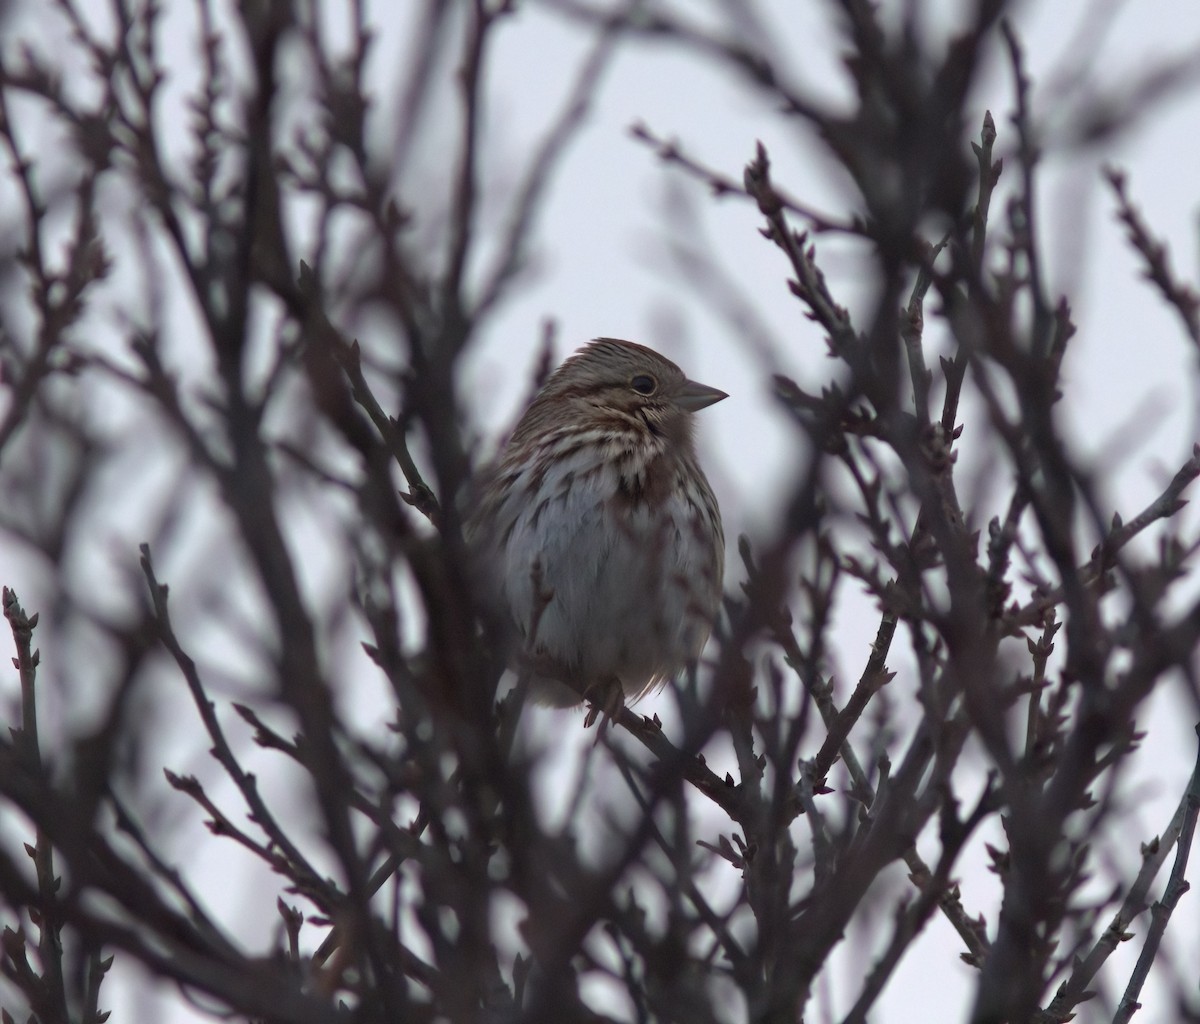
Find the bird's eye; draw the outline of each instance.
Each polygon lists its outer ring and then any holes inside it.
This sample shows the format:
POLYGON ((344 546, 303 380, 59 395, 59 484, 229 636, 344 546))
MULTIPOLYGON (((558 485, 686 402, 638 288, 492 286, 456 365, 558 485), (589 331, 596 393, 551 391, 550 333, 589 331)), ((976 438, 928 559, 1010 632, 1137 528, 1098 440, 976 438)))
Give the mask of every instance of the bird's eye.
POLYGON ((640 394, 646 396, 652 395, 655 391, 657 387, 657 381, 652 376, 646 375, 638 375, 631 379, 631 387, 640 394))

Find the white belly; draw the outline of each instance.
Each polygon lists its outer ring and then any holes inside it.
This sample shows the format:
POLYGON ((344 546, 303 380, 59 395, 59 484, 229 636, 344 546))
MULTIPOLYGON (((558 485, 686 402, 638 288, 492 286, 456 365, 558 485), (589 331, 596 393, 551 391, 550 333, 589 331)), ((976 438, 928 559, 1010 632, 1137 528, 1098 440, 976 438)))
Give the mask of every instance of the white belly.
MULTIPOLYGON (((528 649, 566 667, 583 687, 616 679, 629 700, 674 674, 699 655, 715 615, 720 589, 719 554, 705 538, 712 529, 689 502, 673 496, 656 508, 618 496, 616 471, 607 468, 548 491, 566 495, 518 513, 501 556, 506 601, 528 649), (534 564, 540 565, 543 591, 551 596, 539 603, 533 584, 534 564)), ((555 482, 543 481, 542 494, 555 482)))

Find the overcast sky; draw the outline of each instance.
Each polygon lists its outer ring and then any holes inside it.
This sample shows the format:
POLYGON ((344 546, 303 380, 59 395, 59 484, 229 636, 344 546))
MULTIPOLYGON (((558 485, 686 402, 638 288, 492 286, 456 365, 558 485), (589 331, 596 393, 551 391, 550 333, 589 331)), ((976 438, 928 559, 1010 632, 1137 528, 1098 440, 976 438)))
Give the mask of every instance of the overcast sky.
MULTIPOLYGON (((739 532, 762 535, 801 464, 797 435, 769 400, 769 373, 780 369, 817 387, 832 372, 821 334, 786 288, 788 269, 777 250, 758 235, 759 217, 751 204, 732 197, 715 201, 699 183, 660 162, 628 132, 635 122, 681 142, 689 154, 736 180, 761 139, 770 150, 777 183, 813 207, 844 216, 854 197, 812 134, 730 75, 671 45, 628 44, 601 82, 585 127, 566 153, 538 226, 535 271, 488 329, 465 365, 460 391, 477 427, 493 446, 518 413, 546 320, 557 324, 559 357, 597 335, 623 337, 653 346, 681 364, 689 376, 729 392, 731 398, 699 415, 701 455, 722 507, 730 551, 739 532), (690 251, 714 262, 712 273, 687 257, 690 251)), ((1168 241, 1180 276, 1196 281, 1200 195, 1200 88, 1163 102, 1139 127, 1099 150, 1059 151, 1054 142, 1070 134, 1072 106, 1050 85, 1072 73, 1113 94, 1169 57, 1200 50, 1200 10, 1192 0, 1138 0, 1124 4, 1101 40, 1087 28, 1111 2, 1067 1, 1024 5, 1017 20, 1032 77, 1034 117, 1047 124, 1048 158, 1040 198, 1052 282, 1070 298, 1079 332, 1064 367, 1066 394, 1060 415, 1080 461, 1102 472, 1105 499, 1128 516, 1142 508, 1186 457, 1197 434, 1196 353, 1140 274, 1137 260, 1124 241, 1099 169, 1110 162, 1128 171, 1131 194, 1155 232, 1168 241)), ((586 32, 535 2, 508 20, 490 69, 484 162, 497 206, 527 153, 559 106, 592 40, 586 32)), ((887 1023, 957 1018, 970 992, 971 970, 957 961, 958 942, 947 924, 935 918, 921 942, 939 947, 927 957, 921 945, 907 956, 873 1018, 887 1023)), ((1130 834, 1149 839, 1167 824, 1193 758, 1192 716, 1176 695, 1156 699, 1145 723, 1160 741, 1143 753, 1128 816, 1130 834)), ((830 3, 764 2, 777 55, 803 89, 836 102, 847 93, 830 3)), ((816 252, 835 294, 854 312, 870 299, 864 252, 852 246, 818 238, 816 252)), ((986 108, 995 115, 1001 154, 1013 147, 1011 78, 995 45, 973 95, 976 131, 986 108)), ((370 71, 383 98, 394 84, 396 64, 407 51, 403 3, 368 4, 380 33, 370 71)), ((871 605, 849 599, 843 606, 834 661, 843 681, 857 678, 874 624, 854 612, 871 605)), ((873 937, 859 927, 837 952, 830 999, 842 1011, 873 937)), ((965 904, 994 918, 997 891, 977 846, 963 865, 965 904)), ((1193 893, 1172 922, 1173 948, 1200 964, 1200 926, 1193 893)), ((181 90, 194 75, 189 20, 171 21, 172 76, 181 90)), ((967 408, 963 480, 983 482, 990 462, 969 447, 971 410, 967 408)), ((944 38, 958 5, 949 1, 927 5, 929 35, 944 38)), ((105 994, 117 1021, 145 1010, 114 986, 105 994)), ((1122 984, 1137 950, 1131 942, 1109 965, 1122 984)), ((248 893, 231 884, 225 912, 236 920, 248 893)), ((170 989, 161 994, 177 1020, 192 1019, 170 989)), ((677 9, 703 19, 710 5, 679 0, 677 9)), ((1139 1020, 1162 1021, 1148 994, 1139 1020)), ((899 702, 912 692, 901 674, 891 695, 899 702)), ((547 721, 577 722, 571 713, 540 711, 547 721)), ((436 154, 424 153, 426 174, 437 175, 436 154)), ((1119 859, 1138 848, 1127 843, 1108 852, 1119 859)), ((738 567, 731 560, 728 585, 737 585, 738 567)), ((908 5, 884 1, 888 12, 908 5)))

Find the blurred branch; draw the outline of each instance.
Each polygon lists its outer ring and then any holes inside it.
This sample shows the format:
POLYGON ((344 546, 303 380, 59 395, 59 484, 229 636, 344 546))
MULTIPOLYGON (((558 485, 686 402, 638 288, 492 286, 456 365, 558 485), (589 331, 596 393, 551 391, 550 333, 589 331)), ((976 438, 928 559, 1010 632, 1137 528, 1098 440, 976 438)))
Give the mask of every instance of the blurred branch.
MULTIPOLYGON (((1116 556, 1131 540, 1153 523, 1176 515, 1188 502, 1180 496, 1200 474, 1200 443, 1193 446, 1192 457, 1183 464, 1160 495, 1127 523, 1118 515, 1114 515, 1111 529, 1096 548, 1091 559, 1073 574, 1085 586, 1094 586, 1102 582, 1104 576, 1116 563, 1116 556)), ((1013 629, 1038 624, 1049 610, 1061 604, 1066 595, 1062 585, 1036 596, 1023 606, 1010 608, 1005 614, 1006 624, 1013 629)))
MULTIPOLYGON (((58 896, 62 879, 57 875, 51 837, 38 823, 34 845, 25 844, 25 851, 34 862, 38 894, 31 903, 30 918, 38 930, 37 950, 39 971, 35 971, 25 957, 26 943, 22 932, 5 928, 0 968, 25 991, 33 1009, 46 1021, 68 1020, 68 1012, 62 932, 65 921, 58 896)), ((37 669, 40 663, 40 649, 32 649, 32 634, 38 623, 38 614, 27 616, 13 591, 4 586, 0 599, 14 639, 17 655, 12 661, 20 676, 22 721, 20 730, 13 730, 14 752, 23 772, 42 777, 46 772, 40 749, 37 708, 37 669)))
POLYGON ((1016 108, 1013 118, 1018 140, 1018 172, 1022 180, 1016 202, 1019 216, 1014 225, 1014 242, 1027 262, 1027 284, 1034 311, 1031 351, 1035 355, 1044 355, 1049 351, 1051 314, 1041 267, 1042 260, 1035 201, 1036 194, 1035 175, 1041 154, 1039 144, 1035 139, 1030 106, 1031 83, 1025 71, 1023 51, 1012 22, 1001 20, 1001 31, 1006 44, 1013 77, 1016 108))
POLYGON ((844 1024, 866 1024, 869 1011, 882 993, 885 985, 902 958, 946 894, 952 891, 957 895, 957 885, 951 884, 949 872, 970 836, 982 821, 994 811, 995 792, 989 780, 976 806, 965 820, 959 821, 947 804, 942 823, 942 850, 936 870, 919 881, 919 895, 915 900, 903 902, 896 910, 893 934, 886 949, 867 974, 861 993, 844 1020, 844 1024))
MULTIPOLYGON (((637 122, 628 129, 633 138, 647 145, 658 159, 667 165, 676 167, 706 186, 713 197, 719 199, 732 195, 758 202, 757 198, 743 182, 705 165, 687 153, 680 141, 664 139, 643 123, 637 122)), ((860 236, 865 234, 864 226, 857 215, 848 221, 841 221, 817 211, 775 187, 772 193, 784 209, 807 221, 816 233, 841 233, 860 236)))
MULTIPOLYGON (((1142 950, 1113 1020, 1115 1024, 1126 1024, 1140 1007, 1138 1000, 1142 987, 1156 958, 1169 920, 1179 900, 1191 888, 1185 877, 1200 806, 1200 751, 1181 806, 1181 819, 1175 839, 1176 857, 1162 898, 1151 907, 1151 921, 1142 950)), ((1200 739, 1200 726, 1196 727, 1197 734, 1200 739)))
POLYGON ((479 185, 478 151, 482 117, 484 62, 495 22, 504 12, 503 8, 491 8, 485 0, 471 0, 472 13, 466 18, 467 36, 459 79, 462 96, 461 136, 450 173, 454 180, 446 269, 443 280, 443 304, 451 318, 464 318, 467 307, 462 291, 468 255, 472 244, 479 185))
MULTIPOLYGON (((1178 848, 1176 864, 1171 877, 1182 879, 1179 855, 1185 867, 1200 798, 1200 754, 1186 790, 1166 830, 1141 847, 1142 867, 1109 925, 1086 956, 1077 959, 1069 977, 1060 985, 1053 1000, 1036 1018, 1037 1024, 1051 1024, 1067 1019, 1074 1007, 1089 997, 1088 988, 1107 959, 1121 943, 1133 938, 1128 927, 1149 907, 1148 896, 1150 887, 1172 850, 1178 848)), ((1132 1005, 1125 1020, 1137 1009, 1136 998, 1146 974, 1142 973, 1143 963, 1147 970, 1174 905, 1172 901, 1163 918, 1162 927, 1153 941, 1154 951, 1147 956, 1152 940, 1149 934, 1135 970, 1136 986, 1133 978, 1118 1014, 1126 1013, 1126 1004, 1132 1005)), ((1162 901, 1167 904, 1172 882, 1162 901)), ((1158 927, 1157 919, 1152 922, 1152 932, 1158 927)))
POLYGON ((1108 168, 1104 174, 1117 199, 1119 220, 1125 225, 1130 242, 1145 262, 1145 277, 1153 283, 1169 306, 1177 313, 1191 342, 1200 349, 1200 298, 1194 288, 1177 280, 1172 270, 1166 246, 1151 234, 1142 217, 1128 196, 1126 176, 1115 168, 1108 168))
POLYGON ((473 311, 475 318, 482 318, 497 304, 524 265, 526 252, 536 213, 546 200, 553 173, 564 158, 572 138, 581 131, 599 91, 602 78, 617 55, 618 33, 605 31, 600 33, 594 46, 581 67, 560 113, 550 126, 530 159, 508 216, 508 222, 498 247, 499 256, 490 270, 485 273, 473 311))
MULTIPOLYGON (((313 343, 331 354, 350 382, 350 396, 368 415, 409 484, 410 492, 402 495, 403 499, 432 521, 436 521, 439 506, 433 491, 424 480, 410 453, 405 435, 394 418, 385 413, 372 391, 363 373, 360 348, 357 341, 348 343, 327 318, 320 305, 318 283, 310 267, 301 260, 298 282, 299 296, 304 302, 306 322, 312 326, 314 332, 313 343)), ((342 408, 335 411, 335 421, 351 438, 358 439, 358 433, 348 427, 346 410, 342 408)), ((313 387, 322 390, 328 386, 328 380, 320 374, 313 387)), ((360 440, 359 448, 369 448, 368 443, 360 440)))
POLYGON ((603 7, 578 0, 547 0, 548 4, 568 17, 585 25, 605 31, 617 30, 629 36, 674 43, 720 65, 727 65, 734 73, 765 93, 782 101, 787 113, 798 115, 819 124, 829 116, 823 109, 785 81, 780 72, 759 49, 730 35, 723 37, 683 18, 676 13, 654 8, 642 0, 624 0, 623 7, 603 7))

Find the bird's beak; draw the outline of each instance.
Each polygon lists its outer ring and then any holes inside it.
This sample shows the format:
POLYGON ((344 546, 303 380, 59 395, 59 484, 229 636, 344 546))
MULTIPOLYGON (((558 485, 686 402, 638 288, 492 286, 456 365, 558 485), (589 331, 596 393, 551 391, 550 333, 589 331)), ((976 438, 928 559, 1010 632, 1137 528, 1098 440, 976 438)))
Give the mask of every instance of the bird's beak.
POLYGON ((728 397, 727 393, 694 381, 686 380, 676 399, 678 405, 688 412, 696 412, 714 404, 728 397))

